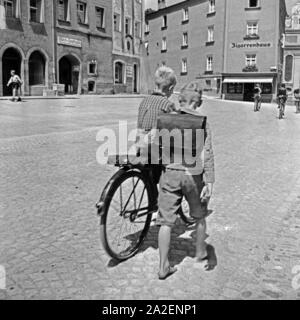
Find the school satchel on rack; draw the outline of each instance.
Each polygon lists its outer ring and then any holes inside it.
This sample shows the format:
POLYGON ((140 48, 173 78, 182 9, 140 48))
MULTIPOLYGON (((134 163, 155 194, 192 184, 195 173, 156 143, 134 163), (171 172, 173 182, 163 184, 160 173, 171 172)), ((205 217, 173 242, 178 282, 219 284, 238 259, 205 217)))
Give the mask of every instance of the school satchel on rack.
POLYGON ((159 146, 160 154, 161 164, 165 165, 172 164, 181 164, 187 167, 196 167, 196 161, 200 160, 201 153, 202 153, 206 136, 206 127, 207 117, 196 114, 198 113, 192 114, 180 113, 182 114, 163 114, 158 116, 157 125, 157 130, 153 145, 159 146))

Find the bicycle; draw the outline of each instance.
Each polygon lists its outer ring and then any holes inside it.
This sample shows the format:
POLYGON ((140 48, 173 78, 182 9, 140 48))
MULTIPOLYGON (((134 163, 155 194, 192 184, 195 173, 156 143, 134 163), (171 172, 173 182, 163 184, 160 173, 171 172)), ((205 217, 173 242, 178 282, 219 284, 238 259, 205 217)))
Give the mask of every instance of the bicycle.
MULTIPOLYGON (((100 238, 103 246, 107 254, 112 258, 119 261, 126 260, 135 255, 143 243, 149 230, 152 219, 152 215, 158 210, 157 200, 158 196, 157 186, 154 182, 153 175, 153 165, 149 165, 142 162, 136 163, 134 156, 122 155, 108 157, 108 163, 120 168, 110 179, 105 186, 98 202, 96 205, 98 215, 100 216, 100 238)), ((182 209, 180 213, 181 219, 188 225, 193 225, 196 221, 183 212, 187 210, 182 209)), ((182 206, 186 205, 183 200, 182 206)))
POLYGON ((279 115, 279 119, 283 119, 285 108, 285 100, 284 96, 279 95, 281 96, 278 97, 278 101, 279 115))

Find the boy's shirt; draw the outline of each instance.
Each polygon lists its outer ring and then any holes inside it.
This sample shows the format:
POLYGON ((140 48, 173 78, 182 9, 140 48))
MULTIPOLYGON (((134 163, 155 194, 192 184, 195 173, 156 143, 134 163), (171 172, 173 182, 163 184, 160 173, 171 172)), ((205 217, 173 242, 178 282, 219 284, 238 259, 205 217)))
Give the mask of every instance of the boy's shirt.
POLYGON ((20 83, 21 85, 22 82, 19 76, 17 75, 13 75, 15 76, 11 76, 10 81, 9 79, 8 85, 10 85, 12 83, 20 83))
POLYGON ((154 137, 151 132, 151 130, 156 128, 157 124, 157 118, 160 114, 165 113, 170 113, 176 109, 173 103, 169 101, 167 97, 162 94, 158 93, 153 93, 153 94, 145 98, 141 103, 139 107, 138 115, 137 130, 138 128, 137 136, 137 140, 135 144, 138 153, 142 150, 147 153, 149 152, 149 146, 153 141, 154 137))
POLYGON ((159 115, 162 113, 169 113, 175 110, 174 104, 169 101, 165 96, 159 93, 153 93, 153 94, 145 98, 141 103, 139 107, 137 128, 142 130, 148 132, 152 129, 156 128, 158 114, 159 115))

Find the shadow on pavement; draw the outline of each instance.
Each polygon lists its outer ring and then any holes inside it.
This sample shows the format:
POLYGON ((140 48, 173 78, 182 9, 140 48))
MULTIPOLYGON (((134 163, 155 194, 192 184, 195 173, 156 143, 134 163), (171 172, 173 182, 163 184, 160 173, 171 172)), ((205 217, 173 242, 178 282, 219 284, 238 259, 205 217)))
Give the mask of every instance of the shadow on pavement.
MULTIPOLYGON (((187 226, 181 219, 178 219, 175 226, 172 231, 171 240, 171 245, 170 249, 169 258, 171 265, 179 265, 186 257, 195 258, 195 242, 196 238, 195 225, 191 226, 187 226)), ((141 254, 149 248, 158 249, 158 235, 159 227, 154 225, 150 227, 146 239, 142 245, 137 255, 141 254)), ((208 257, 205 263, 206 266, 205 271, 212 271, 217 265, 217 258, 216 254, 215 249, 212 245, 208 244, 207 247, 208 257)), ((112 259, 108 262, 107 267, 112 268, 123 262, 118 260, 112 259)), ((158 251, 157 252, 157 264, 159 260, 158 251)), ((210 209, 209 216, 212 212, 210 209)))

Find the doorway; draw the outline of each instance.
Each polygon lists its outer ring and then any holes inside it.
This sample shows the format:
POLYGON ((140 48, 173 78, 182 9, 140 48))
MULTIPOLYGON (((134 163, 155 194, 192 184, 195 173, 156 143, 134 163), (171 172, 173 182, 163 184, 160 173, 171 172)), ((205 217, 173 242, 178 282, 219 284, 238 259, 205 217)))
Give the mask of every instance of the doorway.
POLYGON ((243 100, 245 101, 249 101, 253 102, 254 100, 254 83, 244 83, 244 95, 243 100))
POLYGON ((31 55, 29 59, 29 86, 40 85, 45 85, 45 59, 43 55, 38 51, 34 51, 31 55))
POLYGON ((65 93, 70 94, 77 94, 78 92, 79 80, 80 66, 80 62, 74 56, 70 55, 61 58, 59 62, 59 83, 65 85, 65 93))
POLYGON ((21 64, 22 60, 21 55, 18 50, 17 50, 13 48, 8 48, 4 53, 2 57, 2 70, 3 74, 2 78, 3 82, 3 94, 4 96, 8 96, 12 94, 12 90, 11 86, 7 88, 7 84, 10 78, 10 74, 11 70, 15 70, 17 75, 22 76, 20 75, 21 69, 21 64))

